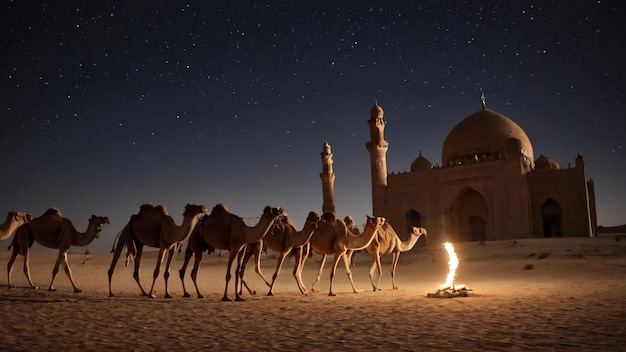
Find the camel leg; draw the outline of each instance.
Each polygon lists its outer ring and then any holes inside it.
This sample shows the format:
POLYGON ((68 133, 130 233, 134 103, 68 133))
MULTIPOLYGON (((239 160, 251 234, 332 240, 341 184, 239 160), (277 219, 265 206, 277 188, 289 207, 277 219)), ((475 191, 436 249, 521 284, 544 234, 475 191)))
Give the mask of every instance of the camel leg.
POLYGON ((260 247, 258 251, 254 253, 255 259, 255 271, 262 279, 266 284, 269 288, 271 286, 270 283, 263 274, 261 270, 261 266, 260 261, 261 263, 262 250, 262 246, 258 246, 260 247))
POLYGON ((371 282, 372 288, 373 286, 373 291, 377 291, 377 288, 375 283, 374 282, 374 274, 376 270, 376 259, 375 255, 372 255, 372 264, 369 271, 369 277, 371 282))
MULTIPOLYGON (((62 261, 65 267, 65 272, 67 275, 73 287, 74 293, 78 293, 82 292, 76 285, 73 278, 71 270, 69 266, 67 255, 67 251, 63 252, 63 257, 62 261)), ((50 285, 52 288, 52 281, 50 285)))
MULTIPOLYGON (((157 261, 153 274, 153 279, 151 287, 148 295, 152 298, 153 298, 157 297, 153 294, 153 291, 156 280, 158 277, 161 265, 165 256, 165 248, 160 248, 158 256, 157 261)), ((166 291, 166 295, 167 297, 167 293, 166 291)))
MULTIPOLYGON (((15 261, 19 252, 15 250, 12 254, 7 266, 7 273, 8 285, 9 289, 14 287, 11 282, 11 276, 15 261)), ((34 285, 31 279, 29 270, 28 269, 28 260, 26 256, 28 255, 28 251, 24 255, 24 272, 26 276, 31 287, 31 288, 35 289, 39 289, 39 287, 34 285)))
POLYGON ((191 249, 190 249, 188 245, 187 248, 185 252, 185 255, 183 265, 179 271, 179 277, 180 277, 183 289, 183 297, 187 298, 190 297, 190 296, 186 289, 184 279, 186 269, 193 253, 191 249))
MULTIPOLYGON (((341 252, 343 253, 335 253, 335 254, 332 265, 330 275, 330 279, 329 296, 337 296, 335 295, 337 294, 333 293, 332 288, 336 271, 336 268, 339 261, 343 256, 345 260, 345 252, 341 252)), ((345 264, 347 265, 346 269, 349 270, 349 264, 345 264)), ((349 277, 351 281, 351 274, 349 274, 349 277)))
POLYGON ((295 256, 295 260, 293 272, 293 275, 298 285, 298 287, 301 292, 301 294, 307 294, 307 290, 303 283, 301 276, 302 269, 303 265, 303 247, 298 247, 295 256))
MULTIPOLYGON (((268 296, 273 296, 273 288, 275 281, 276 280, 278 276, 283 263, 286 255, 290 251, 285 251, 280 253, 280 255, 277 262, 275 271, 272 277, 272 279, 268 294, 268 296)), ((296 280, 297 282, 297 277, 296 280)))
MULTIPOLYGON (((226 274, 225 277, 225 283, 226 281, 225 287, 224 294, 222 298, 222 301, 231 301, 227 294, 227 290, 229 282, 231 278, 231 267, 233 262, 235 258, 238 254, 238 251, 232 251, 230 252, 228 261, 226 274)), ((237 293, 237 289, 236 287, 236 291, 237 293)), ((237 295, 238 297, 238 292, 237 295)))
POLYGON ((353 250, 348 250, 346 253, 346 255, 349 259, 351 266, 356 266, 356 256, 358 252, 359 251, 353 250))
POLYGON ((13 268, 18 252, 14 249, 11 257, 7 265, 7 271, 8 287, 11 288, 13 287, 11 283, 11 275, 13 268))
POLYGON ((398 288, 396 284, 395 277, 395 271, 399 260, 400 252, 393 252, 393 255, 391 268, 392 286, 394 290, 397 290, 398 288))
POLYGON ((294 271, 297 270, 297 280, 299 280, 300 289, 302 294, 308 294, 308 291, 305 286, 302 279, 302 274, 306 260, 309 258, 310 244, 308 243, 303 246, 299 248, 299 249, 296 253, 296 262, 294 265, 294 271))
POLYGON ((165 289, 165 293, 164 298, 172 298, 172 297, 169 292, 168 287, 168 282, 170 274, 171 263, 174 257, 178 250, 178 245, 174 245, 173 247, 168 250, 168 257, 165 268, 164 273, 165 289))
POLYGON ((126 255, 125 266, 129 267, 129 265, 133 260, 136 256, 137 251, 134 242, 132 238, 132 236, 128 236, 128 238, 126 241, 127 254, 126 255))
MULTIPOLYGON (((243 291, 243 287, 245 286, 248 291, 251 295, 256 295, 256 291, 255 290, 250 288, 244 279, 245 268, 250 258, 253 254, 253 250, 257 250, 256 249, 254 245, 252 250, 248 250, 248 246, 246 246, 245 251, 245 255, 244 253, 243 258, 241 270, 239 276, 241 281, 241 285, 237 288, 239 295, 241 295, 243 291)), ((260 261, 260 256, 259 259, 260 261)))
MULTIPOLYGON (((355 286, 352 276, 352 273, 350 268, 351 266, 350 262, 350 258, 348 258, 344 253, 343 258, 343 260, 346 268, 346 272, 349 280, 353 289, 353 293, 358 293, 358 291, 355 286)), ((335 266, 337 265, 336 263, 335 266)))
MULTIPOLYGON (((239 281, 243 279, 242 270, 242 265, 243 257, 245 253, 245 248, 242 252, 242 250, 238 251, 237 256, 237 266, 235 274, 235 288, 240 287, 240 283, 239 281)), ((235 293, 236 297, 235 298, 236 301, 244 301, 244 299, 240 296, 239 291, 240 290, 236 290, 235 293)))
POLYGON ((57 290, 53 288, 53 284, 55 277, 58 272, 58 271, 60 265, 63 260, 64 252, 63 252, 60 250, 56 260, 55 264, 53 268, 52 274, 52 278, 49 286, 48 291, 55 291, 57 290))
POLYGON ((196 289, 198 299, 199 298, 204 298, 204 297, 200 292, 197 283, 197 273, 201 262, 203 258, 203 254, 201 250, 195 254, 195 259, 194 266, 191 272, 191 276, 195 287, 196 289))
POLYGON ((373 254, 372 253, 373 262, 369 273, 371 282, 373 287, 373 291, 377 291, 381 290, 380 288, 380 284, 382 273, 382 267, 380 254, 381 253, 377 252, 373 254), (374 283, 374 273, 377 269, 378 273, 378 277, 377 284, 374 283))
POLYGON ((32 289, 39 289, 39 287, 34 285, 31 278, 29 267, 29 262, 30 254, 29 250, 25 250, 24 255, 24 259, 23 270, 32 289))
POLYGON ((143 288, 140 281, 139 271, 141 259, 142 257, 143 244, 139 243, 136 243, 137 247, 137 252, 135 260, 135 264, 134 268, 133 277, 137 283, 141 291, 142 296, 148 296, 148 294, 143 288))
POLYGON ((326 259, 327 256, 325 255, 324 254, 321 260, 320 266, 318 270, 318 274, 316 279, 313 283, 312 286, 311 291, 314 292, 318 291, 316 287, 317 283, 319 283, 319 282, 321 278, 324 266, 326 259))
POLYGON ((121 253, 123 249, 126 244, 126 242, 119 240, 118 240, 109 270, 108 271, 109 293, 108 297, 114 297, 114 294, 112 292, 112 286, 111 288, 112 278, 113 274, 118 261, 121 255, 121 253))

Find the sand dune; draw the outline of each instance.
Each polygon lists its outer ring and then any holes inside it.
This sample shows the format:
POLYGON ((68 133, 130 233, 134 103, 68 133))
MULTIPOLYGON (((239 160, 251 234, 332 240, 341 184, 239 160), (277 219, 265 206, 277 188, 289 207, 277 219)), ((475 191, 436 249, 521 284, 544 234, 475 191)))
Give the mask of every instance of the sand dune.
MULTIPOLYGON (((258 292, 254 297, 244 292, 245 302, 221 302, 227 256, 206 256, 198 275, 199 287, 206 298, 197 300, 191 279, 187 276, 185 282, 193 298, 184 298, 178 273, 183 256, 176 257, 170 279, 171 300, 163 298, 164 285, 162 275, 156 280, 157 299, 141 297, 132 276, 132 268, 118 264, 113 279, 114 297, 108 298, 107 272, 112 256, 108 254, 92 255, 83 265, 84 254, 70 254, 70 264, 77 284, 84 292, 75 295, 65 273, 60 271, 55 281, 56 292, 47 292, 55 254, 32 254, 31 259, 32 278, 41 289, 30 289, 22 271, 22 257, 18 258, 12 277, 15 288, 8 289, 6 271, 0 277, 0 309, 3 319, 0 326, 3 350, 141 350, 290 351, 368 350, 385 351, 549 350, 623 350, 626 342, 626 239, 609 238, 543 239, 457 244, 456 249, 460 262, 457 281, 473 290, 468 298, 426 298, 427 293, 434 292, 446 278, 448 257, 443 247, 433 245, 402 254, 397 272, 398 290, 391 290, 388 256, 384 261, 382 291, 372 292, 368 274, 371 260, 366 253, 359 254, 353 273, 356 284, 363 292, 352 293, 343 265, 339 264, 334 289, 337 297, 328 297, 329 264, 325 268, 319 292, 301 295, 291 274, 293 262, 286 261, 275 288, 275 297, 266 297, 267 287, 249 266, 246 279, 258 292)), ((156 259, 155 253, 149 253, 143 258, 141 276, 143 286, 149 288, 156 259)), ((319 255, 307 262, 303 278, 308 288, 316 277, 319 255)), ((262 262, 263 273, 270 279, 276 260, 270 257, 262 262)), ((8 263, 10 252, 0 253, 0 262, 8 263)))

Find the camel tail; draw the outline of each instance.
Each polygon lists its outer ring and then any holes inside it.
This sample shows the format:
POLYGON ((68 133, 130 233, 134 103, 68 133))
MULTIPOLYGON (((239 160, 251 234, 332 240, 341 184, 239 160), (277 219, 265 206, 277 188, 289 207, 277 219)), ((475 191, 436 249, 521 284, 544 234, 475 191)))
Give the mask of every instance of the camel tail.
POLYGON ((128 227, 132 235, 132 225, 136 219, 138 215, 136 214, 132 214, 130 220, 128 223, 116 236, 111 250, 111 253, 114 253, 117 242, 118 242, 121 235, 127 227, 128 227))
POLYGON ((116 236, 114 240, 114 242, 111 250, 110 253, 114 253, 116 245, 118 241, 120 236, 124 230, 123 228, 116 236))

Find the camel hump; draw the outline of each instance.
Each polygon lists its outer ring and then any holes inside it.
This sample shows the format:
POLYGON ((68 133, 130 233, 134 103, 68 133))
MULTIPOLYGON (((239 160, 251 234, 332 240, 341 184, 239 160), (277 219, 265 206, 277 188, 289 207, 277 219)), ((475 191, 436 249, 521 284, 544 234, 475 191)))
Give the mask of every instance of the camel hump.
POLYGON ((154 206, 153 204, 149 203, 145 203, 140 206, 140 209, 139 214, 150 212, 155 212, 164 215, 168 215, 168 212, 166 208, 162 205, 154 206))
POLYGON ((217 203, 213 208, 211 212, 211 214, 224 213, 228 213, 229 211, 226 205, 222 203, 217 203))
POLYGON ((168 215, 168 212, 164 205, 159 205, 155 207, 155 210, 162 214, 163 215, 168 215))
POLYGON ((382 225, 379 230, 379 233, 384 234, 385 234, 390 237, 396 237, 398 236, 396 232, 393 228, 389 223, 385 221, 382 225))
POLYGON ((140 213, 143 212, 151 210, 154 208, 154 205, 150 203, 145 203, 140 206, 140 213))
POLYGON ((61 217, 62 215, 59 209, 55 208, 50 208, 42 215, 47 216, 55 215, 61 217))
POLYGON ((328 211, 327 211, 322 214, 322 220, 326 222, 333 222, 336 220, 336 216, 334 212, 328 211))

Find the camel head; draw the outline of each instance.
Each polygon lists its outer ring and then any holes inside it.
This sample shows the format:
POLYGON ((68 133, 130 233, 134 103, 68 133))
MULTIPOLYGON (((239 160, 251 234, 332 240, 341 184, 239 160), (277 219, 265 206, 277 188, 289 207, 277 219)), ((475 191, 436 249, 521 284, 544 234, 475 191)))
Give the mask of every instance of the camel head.
MULTIPOLYGON (((284 233, 291 230, 295 232, 297 231, 293 223, 287 213, 283 209, 283 213, 277 218, 276 217, 273 223, 269 233, 273 235, 279 233, 284 233)), ((270 219, 269 214, 266 218, 270 219)))
POLYGON ((92 223, 96 225, 97 227, 97 233, 96 238, 98 238, 99 234, 99 233, 102 229, 102 225, 105 224, 110 224, 109 218, 105 216, 104 217, 93 215, 92 215, 89 221, 90 225, 92 223))
POLYGON ((203 205, 194 205, 188 204, 185 206, 185 210, 183 214, 184 217, 191 216, 195 216, 199 214, 207 213, 208 212, 207 208, 203 205))
POLYGON ((367 220, 365 224, 365 227, 374 227, 378 228, 386 223, 386 219, 384 217, 370 216, 368 214, 367 219, 367 220))
POLYGON ((275 221, 285 216, 285 211, 281 208, 266 206, 264 209, 262 217, 263 216, 264 217, 273 219, 275 221))
POLYGON ((320 215, 315 212, 311 211, 308 215, 306 221, 308 223, 312 223, 313 227, 316 228, 320 220, 320 215))
POLYGON ((27 212, 14 211, 10 211, 8 215, 8 219, 9 218, 11 222, 22 224, 32 220, 32 214, 27 212))
POLYGON ((89 218, 89 222, 93 222, 97 225, 100 226, 104 224, 110 224, 110 221, 108 217, 104 216, 105 217, 100 216, 92 215, 90 219, 89 218))
POLYGON ((424 236, 427 242, 428 242, 427 230, 426 229, 421 227, 417 227, 413 226, 411 230, 411 236, 415 236, 419 239, 422 235, 424 236))

